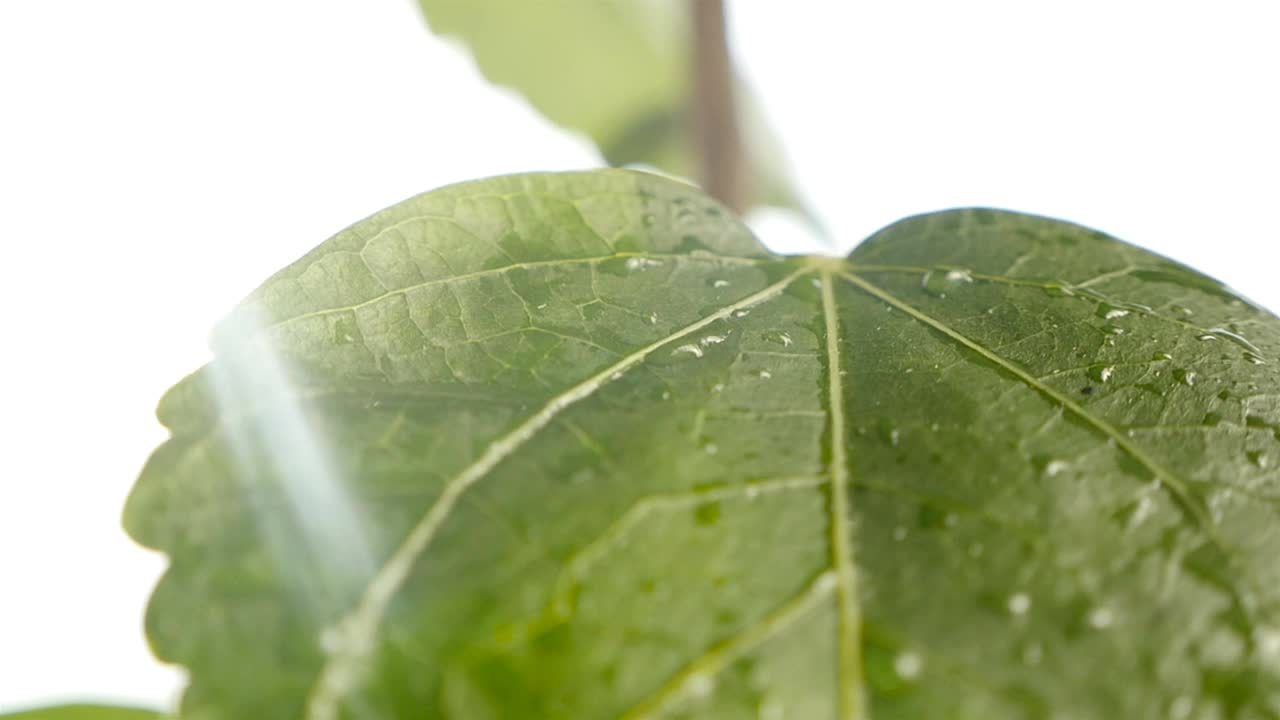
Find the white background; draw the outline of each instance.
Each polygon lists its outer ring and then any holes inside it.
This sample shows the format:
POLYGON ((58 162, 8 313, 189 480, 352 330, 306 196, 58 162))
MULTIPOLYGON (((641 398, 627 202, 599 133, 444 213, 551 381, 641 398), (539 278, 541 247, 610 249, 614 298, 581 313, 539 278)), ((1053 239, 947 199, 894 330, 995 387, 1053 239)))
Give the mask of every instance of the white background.
MULTIPOLYGON (((151 412, 163 389, 204 361, 207 328, 260 280, 342 227, 397 200, 442 184, 501 172, 588 167, 600 162, 589 144, 548 127, 511 94, 483 86, 464 51, 431 37, 408 0, 1 0, 0 31, 0 710, 67 697, 169 703, 181 677, 151 660, 140 630, 142 607, 164 560, 132 545, 118 528, 122 502, 144 458, 164 437, 151 412)), ((1280 239, 1280 53, 1274 2, 1085 0, 1067 2, 889 1, 838 2, 734 3, 733 40, 749 78, 791 153, 795 173, 844 248, 901 215, 975 203, 1060 216, 1099 228, 1201 268, 1271 308, 1280 308, 1280 273, 1273 248, 1280 239)), ((787 249, 804 245, 793 227, 771 222, 760 226, 787 249)))

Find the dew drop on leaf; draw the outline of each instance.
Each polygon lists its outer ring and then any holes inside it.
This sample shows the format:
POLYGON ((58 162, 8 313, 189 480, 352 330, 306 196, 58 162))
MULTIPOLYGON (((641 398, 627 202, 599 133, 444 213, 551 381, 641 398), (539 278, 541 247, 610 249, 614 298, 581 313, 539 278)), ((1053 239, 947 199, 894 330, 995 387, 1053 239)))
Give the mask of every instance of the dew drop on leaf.
POLYGON ((1130 310, 1118 307, 1109 303, 1104 302, 1099 304, 1094 314, 1098 317, 1107 320, 1112 320, 1125 317, 1130 314, 1130 310))
POLYGON ((894 671, 900 677, 908 680, 916 678, 920 674, 923 669, 923 660, 918 653, 907 651, 898 654, 894 659, 894 671))
POLYGON ((625 266, 626 270, 633 272, 646 270, 650 268, 661 266, 662 262, 654 259, 642 257, 630 257, 625 262, 625 266))
MULTIPOLYGON (((1208 331, 1212 337, 1225 339, 1242 348, 1249 353, 1258 356, 1262 355, 1261 350, 1240 334, 1231 330, 1223 328, 1213 328, 1208 331)), ((1207 338, 1200 336, 1202 340, 1207 338)))
POLYGON ((1103 383, 1107 382, 1112 376, 1115 370, 1114 366, 1102 364, 1090 365, 1086 372, 1087 376, 1096 382, 1103 383))
POLYGON ((1190 717, 1194 707, 1194 703, 1190 697, 1186 696, 1179 696, 1173 700, 1169 707, 1169 720, 1185 720, 1190 717))
POLYGON ((777 330, 770 330, 764 334, 764 339, 769 342, 787 347, 791 346, 793 341, 789 334, 783 331, 777 330))
POLYGON ((685 689, 689 696, 693 698, 698 699, 709 697, 715 690, 715 679, 710 675, 704 672, 699 672, 689 677, 685 684, 685 689))
POLYGON ((1023 615, 1027 613, 1031 606, 1031 598, 1027 593, 1019 592, 1010 596, 1007 601, 1006 605, 1009 612, 1014 615, 1023 615))
POLYGON ((1114 616, 1111 610, 1105 607, 1099 607, 1092 610, 1088 616, 1088 623, 1092 628, 1100 630, 1110 627, 1114 621, 1114 616))
POLYGON ((1187 386, 1194 386, 1196 380, 1197 374, 1196 372, 1187 370, 1183 368, 1176 368, 1173 372, 1175 378, 1178 382, 1187 386))
POLYGON ((951 269, 949 270, 937 270, 926 272, 921 280, 921 286, 928 294, 938 297, 946 297, 946 292, 957 285, 963 283, 969 283, 973 282, 971 271, 964 269, 951 269))
POLYGON ((672 355, 686 353, 696 358, 702 358, 704 355, 702 348, 694 344, 686 344, 678 347, 673 350, 672 355))

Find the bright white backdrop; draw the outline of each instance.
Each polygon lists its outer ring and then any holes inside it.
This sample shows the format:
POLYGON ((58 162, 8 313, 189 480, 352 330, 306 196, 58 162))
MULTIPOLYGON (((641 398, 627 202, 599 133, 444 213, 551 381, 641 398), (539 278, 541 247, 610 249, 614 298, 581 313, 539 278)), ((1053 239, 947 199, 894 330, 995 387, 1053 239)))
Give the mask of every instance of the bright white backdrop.
MULTIPOLYGON (((482 86, 464 51, 430 37, 408 0, 114 0, 3 0, 0 4, 0 511, 0 710, 55 699, 88 698, 167 702, 181 682, 177 673, 152 661, 140 633, 142 607, 164 561, 135 547, 117 527, 122 501, 145 456, 163 437, 151 410, 163 389, 204 360, 207 328, 256 283, 341 227, 411 194, 446 183, 505 172, 594 166, 599 159, 587 143, 549 128, 513 95, 482 86)), ((751 81, 792 154, 797 175, 843 247, 905 214, 976 203, 1061 216, 1105 230, 1208 271, 1269 307, 1280 308, 1276 245, 1280 240, 1280 46, 1272 35, 1279 11, 1270 0, 1025 2, 889 0, 843 3, 798 0, 786 3, 735 3, 733 39, 751 81)), ((784 223, 760 226, 781 247, 800 250, 806 242, 784 223)))

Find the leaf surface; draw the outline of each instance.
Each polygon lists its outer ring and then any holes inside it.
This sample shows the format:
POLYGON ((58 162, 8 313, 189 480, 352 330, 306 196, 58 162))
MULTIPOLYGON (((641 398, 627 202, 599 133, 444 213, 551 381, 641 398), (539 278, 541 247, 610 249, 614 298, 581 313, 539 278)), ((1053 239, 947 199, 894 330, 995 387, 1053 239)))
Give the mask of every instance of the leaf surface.
MULTIPOLYGON (((557 0, 531 3, 524 0, 418 0, 433 32, 462 40, 471 51, 481 71, 492 82, 515 89, 552 122, 590 137, 611 165, 644 164, 684 177, 697 176, 697 154, 690 141, 688 107, 693 81, 688 3, 683 0, 557 0)), ((778 143, 743 83, 739 83, 738 100, 741 129, 751 154, 753 203, 804 209, 787 178, 778 143)))
POLYGON ((877 233, 845 259, 771 256, 735 218, 693 188, 639 172, 610 171, 497 178, 426 193, 354 225, 265 283, 215 333, 216 361, 175 386, 158 411, 173 435, 148 462, 125 511, 130 534, 174 559, 153 597, 147 627, 157 653, 192 670, 183 713, 204 718, 833 718, 1274 718, 1280 715, 1280 441, 1279 322, 1212 280, 1148 252, 1072 224, 996 210, 957 210, 910 218, 877 233))

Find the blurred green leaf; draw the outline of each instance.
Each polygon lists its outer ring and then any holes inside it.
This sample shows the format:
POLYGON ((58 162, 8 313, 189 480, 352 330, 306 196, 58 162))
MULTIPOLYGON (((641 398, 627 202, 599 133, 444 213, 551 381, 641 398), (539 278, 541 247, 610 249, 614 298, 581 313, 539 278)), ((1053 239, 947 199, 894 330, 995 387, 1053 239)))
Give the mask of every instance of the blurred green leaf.
MULTIPOLYGON (((681 177, 697 177, 697 156, 689 140, 689 101, 692 91, 691 45, 688 0, 418 0, 433 32, 459 39, 470 48, 480 69, 492 82, 515 89, 552 122, 592 138, 610 165, 644 164, 681 177)), ((737 93, 744 144, 751 155, 753 205, 773 205, 806 211, 788 179, 778 143, 742 82, 737 93)))
POLYGON ((0 714, 0 720, 164 720, 167 716, 156 712, 133 708, 91 704, 71 704, 21 711, 9 714, 0 714))
POLYGON ((907 219, 880 231, 845 259, 774 257, 733 216, 694 188, 646 174, 606 171, 493 178, 423 194, 354 225, 267 281, 218 330, 215 361, 171 389, 158 412, 173 436, 148 461, 124 517, 133 538, 172 557, 147 614, 156 653, 191 670, 183 712, 198 718, 553 720, 801 718, 805 720, 1275 718, 1280 712, 1280 403, 1280 321, 1199 273, 1094 231, 1050 219, 988 210, 954 210, 907 219))

